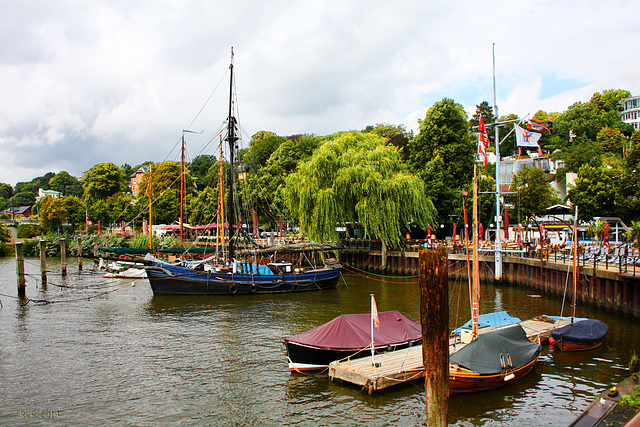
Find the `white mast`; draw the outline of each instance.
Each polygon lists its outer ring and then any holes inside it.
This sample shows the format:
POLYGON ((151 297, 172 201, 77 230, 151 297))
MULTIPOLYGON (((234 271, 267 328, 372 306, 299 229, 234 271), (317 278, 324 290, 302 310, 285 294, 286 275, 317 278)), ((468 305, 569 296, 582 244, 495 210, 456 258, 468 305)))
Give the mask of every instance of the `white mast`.
MULTIPOLYGON (((496 219, 495 256, 495 280, 499 282, 502 278, 502 245, 500 232, 501 216, 501 210, 500 206, 501 202, 500 197, 500 172, 499 131, 499 127, 496 123, 495 127, 496 177, 496 219)), ((498 109, 496 101, 495 56, 495 43, 492 44, 493 64, 493 81, 494 103, 494 109, 495 121, 498 122, 498 109)))

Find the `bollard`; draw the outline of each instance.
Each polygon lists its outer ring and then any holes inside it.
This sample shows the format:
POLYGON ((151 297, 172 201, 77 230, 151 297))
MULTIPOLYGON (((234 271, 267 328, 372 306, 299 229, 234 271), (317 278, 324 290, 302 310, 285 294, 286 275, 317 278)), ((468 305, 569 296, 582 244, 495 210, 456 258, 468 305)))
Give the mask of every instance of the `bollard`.
POLYGON ((78 264, 78 268, 79 272, 81 272, 83 268, 82 251, 82 239, 80 238, 81 239, 76 239, 77 247, 78 264))
POLYGON ((428 367, 425 374, 425 395, 426 425, 431 426, 446 426, 448 422, 449 392, 449 317, 448 294, 448 260, 446 248, 442 247, 435 250, 420 250, 419 261, 420 310, 422 333, 422 350, 424 365, 428 367))
POLYGON ((46 264, 46 260, 45 245, 46 243, 44 239, 40 239, 39 241, 40 257, 40 267, 41 273, 42 287, 46 286, 47 282, 47 278, 46 271, 47 269, 46 264))
POLYGON ((22 242, 16 242, 15 245, 16 267, 17 277, 17 288, 19 297, 25 297, 26 293, 26 283, 24 269, 23 244, 22 242))
POLYGON ((60 247, 61 263, 61 267, 62 277, 66 277, 67 273, 66 256, 66 239, 61 237, 60 242, 60 247))

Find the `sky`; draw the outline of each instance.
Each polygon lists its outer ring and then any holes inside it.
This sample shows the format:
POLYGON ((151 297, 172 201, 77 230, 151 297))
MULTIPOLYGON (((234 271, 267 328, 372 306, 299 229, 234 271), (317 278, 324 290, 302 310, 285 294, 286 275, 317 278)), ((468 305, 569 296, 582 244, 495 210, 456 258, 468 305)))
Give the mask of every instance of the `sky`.
POLYGON ((434 103, 448 97, 461 104, 471 114, 483 100, 493 105, 493 45, 495 49, 495 74, 498 114, 534 115, 536 111, 561 112, 576 101, 587 102, 593 93, 609 89, 627 89, 634 95, 640 95, 640 1, 545 0, 534 2, 507 1, 361 0, 238 0, 222 2, 217 0, 44 0, 0 1, 0 182, 11 184, 64 170, 79 178, 96 163, 140 165, 145 161, 179 160, 177 145, 185 128, 198 133, 186 134, 188 160, 200 154, 217 154, 211 139, 223 125, 227 115, 229 66, 233 46, 238 115, 245 147, 254 133, 268 130, 282 136, 301 134, 326 135, 382 123, 400 125, 417 133, 418 123, 434 103))

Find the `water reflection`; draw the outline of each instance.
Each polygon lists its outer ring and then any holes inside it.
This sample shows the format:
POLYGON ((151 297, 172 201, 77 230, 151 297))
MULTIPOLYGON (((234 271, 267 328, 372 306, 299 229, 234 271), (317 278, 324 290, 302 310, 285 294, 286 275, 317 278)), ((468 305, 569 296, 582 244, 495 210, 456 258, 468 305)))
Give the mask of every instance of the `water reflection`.
MULTIPOLYGON (((290 375, 282 339, 303 332, 345 313, 368 313, 371 293, 375 294, 379 310, 400 310, 412 319, 419 319, 419 289, 415 278, 394 278, 385 282, 351 275, 334 290, 307 293, 237 297, 154 296, 145 280, 108 280, 92 271, 88 264, 80 275, 72 262, 66 279, 50 273, 48 287, 39 286, 39 263, 26 263, 29 275, 26 296, 54 303, 23 305, 15 298, 2 297, 0 316, 0 381, 11 386, 4 388, 0 425, 33 424, 17 417, 21 409, 60 410, 64 425, 109 424, 233 424, 266 425, 296 424, 381 425, 420 425, 424 419, 424 382, 410 383, 370 396, 357 387, 329 381, 326 375, 290 375)), ((579 315, 599 318, 610 325, 606 345, 592 352, 563 353, 545 348, 534 371, 519 383, 499 390, 450 399, 450 422, 460 425, 545 425, 568 424, 591 403, 593 396, 626 376, 625 367, 639 329, 632 321, 586 308, 579 315)), ((524 289, 486 285, 482 286, 481 313, 504 310, 524 320, 542 314, 559 314, 562 302, 559 298, 538 297, 524 289)), ((468 283, 450 282, 450 327, 455 328, 469 319, 468 283)), ((15 260, 4 259, 0 261, 0 294, 16 295, 15 260)), ((58 269, 53 260, 48 263, 51 271, 58 269)))

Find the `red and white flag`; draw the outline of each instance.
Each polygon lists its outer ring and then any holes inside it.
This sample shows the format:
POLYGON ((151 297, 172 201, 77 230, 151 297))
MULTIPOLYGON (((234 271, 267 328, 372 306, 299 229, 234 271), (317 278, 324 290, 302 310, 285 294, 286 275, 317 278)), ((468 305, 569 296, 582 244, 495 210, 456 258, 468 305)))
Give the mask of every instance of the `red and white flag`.
POLYGON ((485 125, 483 120, 482 115, 480 115, 479 124, 479 134, 478 153, 482 154, 484 158, 484 165, 486 170, 488 163, 486 151, 489 145, 489 140, 485 125))
POLYGON ((371 297, 371 309, 372 323, 374 327, 379 328, 379 322, 377 305, 375 299, 375 298, 372 294, 371 297))
POLYGON ((85 212, 86 216, 86 225, 92 225, 92 221, 90 219, 87 211, 85 212))
POLYGON ((539 131, 544 131, 548 132, 550 131, 548 127, 542 122, 541 122, 531 119, 532 120, 527 120, 527 127, 532 130, 539 131))

